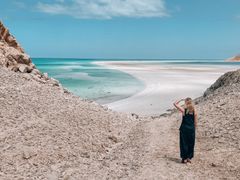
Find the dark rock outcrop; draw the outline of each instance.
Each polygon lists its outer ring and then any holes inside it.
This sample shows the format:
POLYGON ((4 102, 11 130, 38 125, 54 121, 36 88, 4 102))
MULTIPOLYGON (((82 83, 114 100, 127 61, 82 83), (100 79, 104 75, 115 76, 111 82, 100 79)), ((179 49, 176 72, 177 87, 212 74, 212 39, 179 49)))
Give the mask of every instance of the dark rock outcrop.
POLYGON ((226 87, 230 88, 230 86, 238 84, 240 84, 240 68, 239 70, 228 72, 223 75, 212 85, 204 92, 204 97, 205 97, 217 90, 223 88, 228 88, 226 87))

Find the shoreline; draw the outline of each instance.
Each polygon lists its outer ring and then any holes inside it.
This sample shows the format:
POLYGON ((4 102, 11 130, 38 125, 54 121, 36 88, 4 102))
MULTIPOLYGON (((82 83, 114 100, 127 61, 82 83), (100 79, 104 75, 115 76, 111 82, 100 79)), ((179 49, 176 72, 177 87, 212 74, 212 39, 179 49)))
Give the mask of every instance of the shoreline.
POLYGON ((85 99, 93 100, 103 105, 127 98, 131 96, 143 88, 143 83, 131 75, 117 70, 113 70, 106 68, 102 66, 94 65, 91 60, 84 62, 78 61, 74 61, 70 59, 64 59, 60 61, 51 59, 49 63, 46 61, 42 63, 39 59, 35 59, 34 64, 43 72, 48 73, 48 76, 55 78, 66 88, 71 92, 85 99))
POLYGON ((134 61, 135 62, 117 61, 94 61, 93 64, 94 64, 121 71, 129 74, 141 81, 142 81, 145 86, 143 90, 129 97, 110 103, 104 105, 113 110, 120 112, 129 113, 133 113, 146 116, 154 116, 163 114, 167 112, 167 110, 172 108, 172 103, 176 100, 185 97, 189 96, 194 99, 200 97, 206 89, 218 79, 221 75, 230 70, 238 69, 230 66, 228 67, 213 66, 211 67, 203 65, 193 66, 182 65, 173 67, 172 65, 166 64, 146 63, 134 61))

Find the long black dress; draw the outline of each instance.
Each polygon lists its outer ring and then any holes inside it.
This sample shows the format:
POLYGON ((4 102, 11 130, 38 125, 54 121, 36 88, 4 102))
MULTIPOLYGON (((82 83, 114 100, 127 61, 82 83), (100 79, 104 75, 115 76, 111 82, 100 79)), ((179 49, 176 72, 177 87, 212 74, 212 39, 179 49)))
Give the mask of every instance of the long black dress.
POLYGON ((191 114, 187 113, 187 109, 185 109, 185 113, 184 111, 182 122, 180 128, 180 155, 182 159, 189 159, 193 158, 194 154, 195 136, 195 132, 194 117, 195 119, 194 113, 191 114))

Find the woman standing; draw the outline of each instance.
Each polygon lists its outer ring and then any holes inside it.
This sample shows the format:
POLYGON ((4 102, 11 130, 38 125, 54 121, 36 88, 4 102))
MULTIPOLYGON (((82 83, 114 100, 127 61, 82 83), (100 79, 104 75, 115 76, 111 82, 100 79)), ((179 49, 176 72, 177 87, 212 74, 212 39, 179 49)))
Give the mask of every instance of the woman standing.
POLYGON ((195 135, 195 131, 197 124, 197 114, 193 104, 193 102, 191 98, 185 98, 187 99, 182 99, 174 103, 174 105, 182 114, 182 121, 179 131, 180 129, 180 155, 182 159, 182 163, 191 163, 191 160, 194 156, 195 135), (183 108, 178 104, 182 101, 185 101, 185 107, 183 108))

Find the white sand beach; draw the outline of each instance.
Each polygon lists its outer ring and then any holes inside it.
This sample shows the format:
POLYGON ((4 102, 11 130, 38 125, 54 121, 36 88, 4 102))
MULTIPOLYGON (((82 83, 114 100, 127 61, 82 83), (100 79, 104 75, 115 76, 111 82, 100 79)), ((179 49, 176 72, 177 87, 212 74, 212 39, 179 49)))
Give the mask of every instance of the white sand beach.
POLYGON ((99 61, 93 63, 104 66, 112 69, 116 69, 128 73, 138 79, 142 81, 145 85, 145 89, 142 91, 128 98, 117 101, 106 105, 111 109, 122 112, 130 113, 134 113, 142 115, 158 115, 163 113, 167 110, 171 108, 174 101, 178 99, 186 97, 190 97, 195 98, 201 96, 203 92, 223 74, 228 71, 236 69, 238 67, 230 66, 224 66, 214 65, 210 66, 202 65, 186 65, 186 64, 175 66, 175 67, 169 64, 160 64, 153 61, 148 62, 136 61, 99 61))

